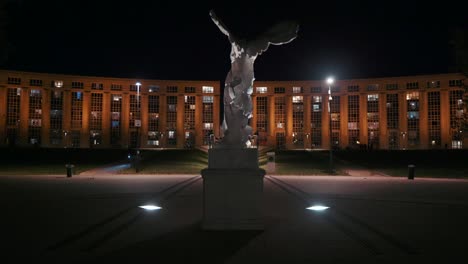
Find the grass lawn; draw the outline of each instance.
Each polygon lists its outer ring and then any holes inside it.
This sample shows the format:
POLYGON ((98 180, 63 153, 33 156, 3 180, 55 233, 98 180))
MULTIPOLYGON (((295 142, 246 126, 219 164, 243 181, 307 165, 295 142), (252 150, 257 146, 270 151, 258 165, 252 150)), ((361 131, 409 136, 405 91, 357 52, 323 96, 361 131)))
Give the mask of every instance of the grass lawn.
POLYGON ((342 151, 336 152, 336 156, 345 161, 351 164, 355 164, 361 166, 374 170, 379 171, 391 176, 404 177, 408 177, 408 165, 415 165, 415 177, 455 178, 468 178, 468 150, 402 150, 386 151, 382 150, 380 151, 342 151))
MULTIPOLYGON (((273 174, 284 175, 329 175, 329 151, 306 151, 298 150, 296 151, 276 151, 275 156, 276 154, 276 172, 273 174)), ((343 171, 340 163, 335 161, 334 164, 335 174, 340 175, 346 175, 345 171, 343 171)), ((265 168, 265 165, 262 166, 265 168)))
POLYGON ((31 148, 24 149, 16 148, 2 148, 0 155, 0 174, 7 175, 49 174, 61 174, 66 175, 66 171, 65 164, 69 163, 75 165, 74 172, 79 173, 89 169, 124 160, 127 156, 128 150, 100 149, 53 149, 31 148))
MULTIPOLYGON (((164 151, 142 150, 141 153, 142 159, 139 173, 148 174, 200 174, 200 171, 208 166, 208 154, 202 151, 195 149, 190 150, 162 150, 164 151)), ((135 173, 135 168, 130 168, 125 170, 120 171, 120 173, 135 173)))

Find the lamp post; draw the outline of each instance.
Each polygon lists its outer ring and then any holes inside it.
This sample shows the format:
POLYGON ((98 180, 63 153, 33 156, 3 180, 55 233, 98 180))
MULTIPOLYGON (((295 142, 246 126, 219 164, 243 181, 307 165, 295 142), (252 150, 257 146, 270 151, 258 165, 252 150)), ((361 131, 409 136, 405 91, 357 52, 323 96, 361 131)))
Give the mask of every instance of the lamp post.
POLYGON ((334 82, 334 80, 332 77, 328 77, 326 81, 326 82, 328 85, 328 97, 329 95, 328 102, 329 124, 329 135, 330 139, 329 156, 329 165, 330 173, 334 173, 333 164, 333 147, 332 128, 332 124, 331 105, 332 98, 331 91, 331 86, 334 82))
POLYGON ((135 169, 137 173, 139 171, 140 161, 140 152, 139 147, 140 149, 140 137, 139 132, 141 124, 141 115, 140 96, 140 88, 141 84, 140 82, 136 82, 137 90, 137 95, 136 99, 138 110, 138 115, 135 117, 138 119, 135 119, 136 135, 136 144, 135 169))

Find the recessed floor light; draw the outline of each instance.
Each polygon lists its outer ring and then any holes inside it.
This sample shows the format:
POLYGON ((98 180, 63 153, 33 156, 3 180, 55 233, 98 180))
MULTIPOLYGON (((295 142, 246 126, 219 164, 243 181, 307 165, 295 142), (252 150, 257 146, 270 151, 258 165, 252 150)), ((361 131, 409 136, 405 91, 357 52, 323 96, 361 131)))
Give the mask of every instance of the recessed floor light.
POLYGON ((319 205, 314 205, 316 206, 312 206, 305 209, 316 211, 322 211, 327 209, 330 207, 319 205))
POLYGON ((141 205, 143 206, 138 206, 143 209, 152 211, 153 210, 158 210, 163 208, 158 206, 152 205, 141 205))

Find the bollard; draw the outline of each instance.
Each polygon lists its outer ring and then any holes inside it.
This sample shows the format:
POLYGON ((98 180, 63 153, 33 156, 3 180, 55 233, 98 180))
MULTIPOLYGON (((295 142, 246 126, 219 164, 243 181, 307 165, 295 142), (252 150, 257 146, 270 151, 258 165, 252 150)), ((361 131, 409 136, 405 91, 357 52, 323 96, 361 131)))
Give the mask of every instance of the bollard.
POLYGON ((414 180, 415 169, 415 165, 408 165, 408 179, 410 180, 414 180))
POLYGON ((73 172, 72 171, 74 167, 74 165, 72 164, 67 164, 65 165, 67 173, 67 177, 72 177, 73 172))

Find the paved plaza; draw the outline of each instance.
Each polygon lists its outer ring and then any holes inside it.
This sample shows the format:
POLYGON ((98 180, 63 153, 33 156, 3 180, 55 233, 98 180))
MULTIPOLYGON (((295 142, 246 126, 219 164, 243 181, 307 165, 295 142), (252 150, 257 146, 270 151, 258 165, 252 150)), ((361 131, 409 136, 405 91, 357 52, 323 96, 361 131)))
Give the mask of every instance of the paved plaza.
POLYGON ((409 179, 380 176, 266 176, 264 182, 264 215, 265 229, 261 231, 204 231, 200 229, 203 200, 203 179, 198 175, 125 175, 84 173, 68 178, 64 175, 36 176, 0 176, 2 263, 38 262, 53 263, 94 263, 108 261, 123 263, 365 263, 468 263, 468 181, 449 179, 409 179), (148 203, 160 205, 162 210, 146 211, 137 206, 148 203), (330 207, 324 211, 310 211, 305 208, 318 204, 330 207))

